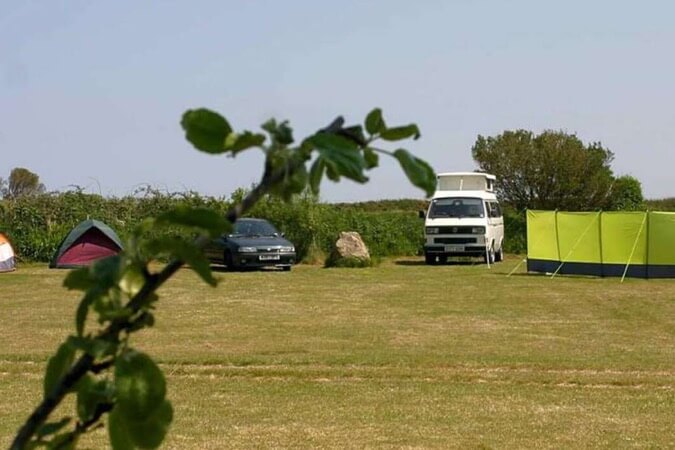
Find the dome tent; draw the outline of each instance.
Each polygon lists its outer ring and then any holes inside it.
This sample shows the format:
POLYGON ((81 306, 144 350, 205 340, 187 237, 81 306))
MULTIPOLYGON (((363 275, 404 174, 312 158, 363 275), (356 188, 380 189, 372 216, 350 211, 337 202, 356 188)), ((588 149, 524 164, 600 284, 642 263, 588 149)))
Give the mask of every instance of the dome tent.
POLYGON ((16 260, 14 251, 12 246, 8 238, 4 234, 0 232, 0 272, 7 272, 12 271, 16 269, 16 260))
POLYGON ((73 228, 63 240, 59 246, 50 264, 50 268, 72 268, 90 265, 94 261, 117 254, 124 248, 117 234, 108 226, 101 221, 88 219, 82 222, 73 228))

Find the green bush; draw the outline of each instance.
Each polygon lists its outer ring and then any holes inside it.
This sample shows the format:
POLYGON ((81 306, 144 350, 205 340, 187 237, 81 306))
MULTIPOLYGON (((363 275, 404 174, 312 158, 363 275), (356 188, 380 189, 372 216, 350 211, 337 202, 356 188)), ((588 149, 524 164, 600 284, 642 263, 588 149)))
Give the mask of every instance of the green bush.
MULTIPOLYGON (((132 228, 148 217, 157 216, 180 204, 195 207, 209 207, 224 214, 228 207, 243 191, 234 192, 229 200, 207 197, 191 192, 174 194, 164 193, 151 189, 144 189, 133 196, 107 198, 97 195, 78 192, 53 193, 0 201, 0 229, 10 237, 19 257, 23 260, 47 262, 51 259, 62 239, 78 223, 89 218, 103 221, 116 231, 123 241, 129 235, 132 228)), ((374 257, 420 254, 423 243, 423 225, 416 212, 398 209, 387 210, 383 207, 375 208, 363 208, 356 204, 352 207, 322 203, 310 195, 297 196, 289 203, 267 196, 255 206, 249 215, 267 219, 283 232, 295 245, 300 259, 316 259, 318 255, 328 255, 340 231, 358 231, 374 257)))
MULTIPOLYGON (((124 242, 131 229, 147 217, 156 216, 180 204, 196 207, 209 207, 224 214, 230 204, 243 194, 243 190, 236 191, 229 199, 201 196, 195 193, 164 193, 146 187, 133 196, 107 198, 97 195, 78 192, 53 193, 0 201, 0 229, 10 237, 21 260, 48 262, 70 229, 86 218, 98 219, 112 227, 124 242)), ((421 255, 424 243, 423 222, 418 216, 418 211, 426 208, 427 202, 423 200, 388 200, 346 204, 323 204, 310 195, 299 195, 289 203, 270 197, 263 198, 248 215, 268 219, 295 244, 299 259, 316 262, 330 252, 341 231, 358 231, 373 257, 421 255)), ((505 250, 509 253, 522 253, 526 251, 526 214, 504 207, 505 233, 505 250)), ((670 200, 675 210, 675 201, 668 199, 657 202, 660 210, 666 210, 670 200)))
POLYGON ((675 211, 675 197, 671 197, 669 198, 650 200, 645 201, 646 209, 653 211, 675 211))
POLYGON ((518 253, 516 254, 526 253, 527 249, 526 220, 526 211, 517 211, 512 208, 505 206, 503 210, 504 220, 504 231, 505 235, 504 246, 504 251, 507 253, 518 253))

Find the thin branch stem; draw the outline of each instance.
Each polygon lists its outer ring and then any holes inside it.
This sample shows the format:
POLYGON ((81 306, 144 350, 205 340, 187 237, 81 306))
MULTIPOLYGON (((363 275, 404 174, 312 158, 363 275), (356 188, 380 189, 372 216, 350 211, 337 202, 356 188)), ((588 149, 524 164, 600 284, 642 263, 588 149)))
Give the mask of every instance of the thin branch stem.
MULTIPOLYGON (((33 436, 63 399, 83 376, 97 367, 93 356, 84 353, 35 409, 24 424, 19 430, 9 450, 23 450, 33 436)), ((281 181, 290 172, 295 171, 304 161, 292 161, 282 169, 272 169, 268 162, 260 182, 240 203, 234 206, 226 213, 226 218, 229 222, 233 223, 257 203, 273 186, 281 181)), ((138 311, 150 296, 186 263, 180 259, 173 259, 160 272, 147 276, 146 281, 141 289, 125 306, 135 313, 138 311)), ((122 331, 128 328, 132 324, 126 319, 120 319, 112 322, 108 327, 99 333, 98 338, 117 338, 122 331)), ((202 249, 209 241, 208 237, 203 236, 196 239, 195 244, 202 249)))

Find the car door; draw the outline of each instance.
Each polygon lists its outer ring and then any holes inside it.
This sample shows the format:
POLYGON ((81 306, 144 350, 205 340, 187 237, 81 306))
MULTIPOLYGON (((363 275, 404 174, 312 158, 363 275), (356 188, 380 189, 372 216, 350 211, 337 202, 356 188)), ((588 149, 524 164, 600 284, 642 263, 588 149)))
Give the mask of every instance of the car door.
POLYGON ((225 247, 224 243, 227 237, 226 235, 223 235, 211 241, 206 247, 204 253, 207 258, 212 261, 222 261, 225 247))

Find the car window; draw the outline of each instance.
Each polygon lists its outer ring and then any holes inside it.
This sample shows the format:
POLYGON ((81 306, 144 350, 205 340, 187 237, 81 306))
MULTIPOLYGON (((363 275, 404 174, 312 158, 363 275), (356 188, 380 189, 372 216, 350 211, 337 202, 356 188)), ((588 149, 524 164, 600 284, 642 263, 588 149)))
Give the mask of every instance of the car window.
POLYGON ((431 218, 454 217, 460 217, 479 218, 485 217, 485 211, 482 200, 478 198, 453 197, 455 198, 440 198, 432 200, 429 216, 431 218))
POLYGON ((493 208, 495 215, 494 217, 502 217, 502 212, 500 206, 498 202, 494 202, 493 204, 493 208))
POLYGON ((279 233, 270 223, 263 221, 240 220, 235 223, 234 227, 233 234, 245 236, 272 236, 279 233))
POLYGON ((490 202, 486 202, 489 217, 494 218, 498 218, 502 216, 501 210, 498 203, 494 201, 488 201, 490 202))

